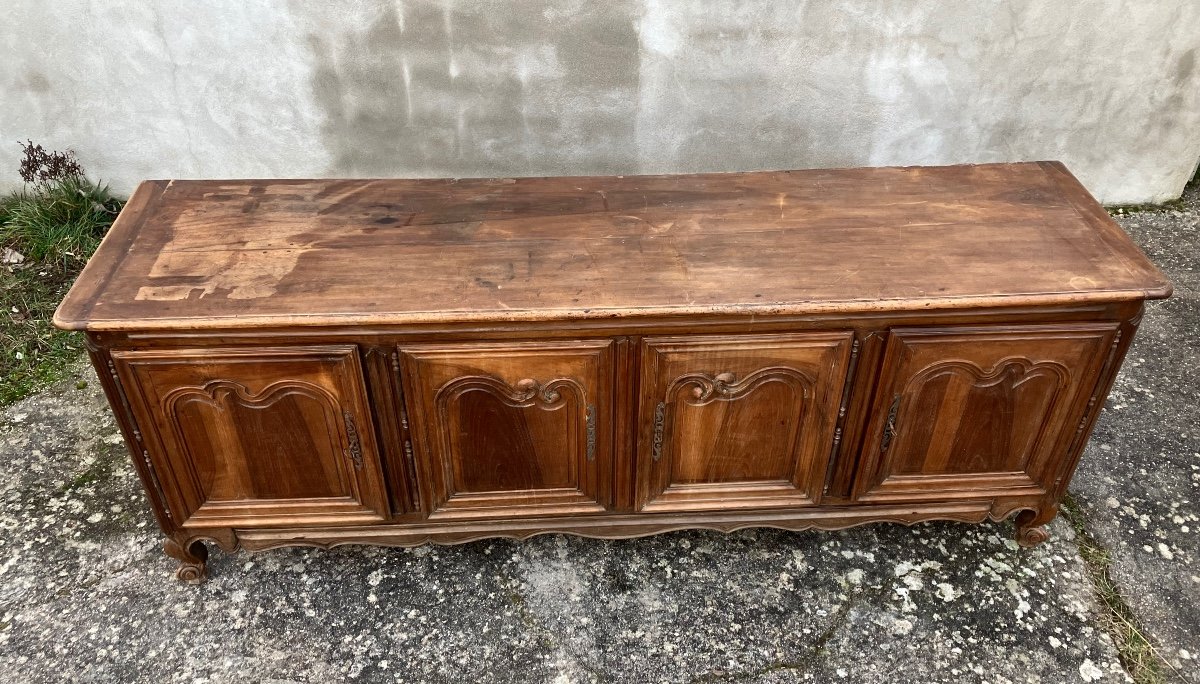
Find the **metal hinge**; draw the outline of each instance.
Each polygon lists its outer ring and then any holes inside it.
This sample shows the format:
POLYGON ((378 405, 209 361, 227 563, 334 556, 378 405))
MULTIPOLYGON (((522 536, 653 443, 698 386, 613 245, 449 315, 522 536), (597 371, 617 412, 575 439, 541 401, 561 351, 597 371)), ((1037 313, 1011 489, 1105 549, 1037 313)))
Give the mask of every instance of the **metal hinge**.
POLYGON ((412 508, 416 511, 420 511, 421 507, 419 494, 416 485, 416 472, 415 461, 411 439, 404 440, 404 453, 408 468, 410 485, 409 490, 412 508))
POLYGON ((363 453, 359 434, 352 413, 348 410, 343 410, 343 416, 348 438, 348 454, 353 461, 356 469, 362 470, 363 465, 363 453))
POLYGON ((664 436, 666 402, 659 402, 656 407, 654 414, 654 427, 652 449, 652 455, 653 461, 657 462, 661 459, 662 451, 662 447, 664 436))
POLYGON ((588 461, 591 462, 595 460, 596 442, 597 437, 596 426, 596 410, 594 405, 588 405, 585 412, 586 434, 586 456, 588 461))
POLYGON ((889 409, 880 448, 882 452, 886 452, 889 448, 893 439, 897 435, 896 424, 896 420, 898 409, 901 399, 901 395, 897 394, 894 398, 889 409))

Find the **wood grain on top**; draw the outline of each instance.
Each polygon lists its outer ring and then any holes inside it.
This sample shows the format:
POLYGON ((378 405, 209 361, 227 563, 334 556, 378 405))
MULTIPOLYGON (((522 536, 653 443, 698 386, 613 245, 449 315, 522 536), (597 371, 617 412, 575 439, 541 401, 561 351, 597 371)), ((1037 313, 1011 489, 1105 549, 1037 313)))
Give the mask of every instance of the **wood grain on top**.
POLYGON ((1045 304, 1166 297, 1171 286, 1070 173, 1058 162, 964 166, 819 170, 693 175, 493 179, 154 181, 143 182, 56 314, 55 323, 70 329, 111 330, 531 320, 687 314, 733 315, 1045 304))

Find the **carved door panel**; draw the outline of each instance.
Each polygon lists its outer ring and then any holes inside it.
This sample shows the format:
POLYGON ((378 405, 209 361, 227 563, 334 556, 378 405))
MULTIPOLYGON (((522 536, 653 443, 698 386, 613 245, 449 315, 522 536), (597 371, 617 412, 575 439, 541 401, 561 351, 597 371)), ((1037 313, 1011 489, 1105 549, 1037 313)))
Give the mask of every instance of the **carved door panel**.
POLYGON ((1115 339, 1116 324, 1074 324, 987 328, 896 329, 890 335, 856 486, 859 499, 904 500, 947 497, 959 492, 980 496, 1043 494, 1052 488, 1074 439, 1082 429, 1091 393, 1115 339))
POLYGON ((823 488, 828 462, 835 445, 843 389, 852 349, 852 332, 813 333, 734 337, 649 338, 644 342, 641 377, 637 499, 642 510, 653 511, 746 508, 815 504, 823 488))
POLYGON ((367 523, 385 520, 389 513, 356 346, 341 345, 320 347, 199 349, 148 351, 114 351, 112 355, 133 409, 173 517, 186 527, 254 527, 258 526, 367 523))
POLYGON ((613 370, 611 341, 570 341, 566 342, 426 345, 401 348, 419 488, 430 518, 475 518, 600 512, 611 503, 613 370))

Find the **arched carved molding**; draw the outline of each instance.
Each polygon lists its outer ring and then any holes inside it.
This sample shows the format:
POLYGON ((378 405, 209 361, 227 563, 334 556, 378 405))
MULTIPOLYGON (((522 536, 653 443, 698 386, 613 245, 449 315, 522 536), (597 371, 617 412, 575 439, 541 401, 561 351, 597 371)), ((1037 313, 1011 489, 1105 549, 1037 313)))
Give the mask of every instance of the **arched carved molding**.
POLYGON ((928 382, 944 375, 962 374, 972 379, 973 385, 977 387, 990 387, 1005 382, 1010 382, 1013 389, 1032 380, 1049 374, 1057 380, 1056 391, 1069 384, 1070 370, 1064 365, 1055 361, 1045 361, 1035 362, 1026 357, 1012 356, 1000 360, 990 367, 983 367, 971 361, 959 359, 936 363, 913 375, 904 386, 905 395, 914 387, 928 382))
POLYGON ((480 391, 493 395, 510 407, 538 407, 545 410, 554 410, 562 407, 566 402, 564 391, 574 397, 580 405, 585 404, 586 392, 582 385, 574 379, 560 378, 544 383, 531 378, 525 378, 512 385, 492 376, 468 376, 455 379, 437 390, 436 399, 440 413, 445 416, 444 410, 452 401, 469 392, 480 391))
POLYGON ((244 385, 233 380, 217 379, 200 386, 179 387, 166 394, 162 400, 163 408, 173 413, 177 404, 183 401, 197 400, 205 402, 215 407, 226 398, 235 397, 241 404, 254 408, 265 408, 288 396, 295 394, 308 397, 322 403, 333 416, 333 410, 338 404, 337 398, 325 388, 311 383, 299 380, 281 380, 268 385, 258 392, 252 392, 244 385))
POLYGON ((769 383, 781 383, 792 389, 800 399, 807 400, 811 395, 814 382, 811 376, 795 368, 779 366, 758 369, 739 380, 734 373, 728 372, 713 374, 699 372, 684 374, 674 379, 667 391, 667 401, 673 399, 682 390, 691 386, 690 396, 685 397, 686 404, 700 406, 716 401, 734 401, 769 383))

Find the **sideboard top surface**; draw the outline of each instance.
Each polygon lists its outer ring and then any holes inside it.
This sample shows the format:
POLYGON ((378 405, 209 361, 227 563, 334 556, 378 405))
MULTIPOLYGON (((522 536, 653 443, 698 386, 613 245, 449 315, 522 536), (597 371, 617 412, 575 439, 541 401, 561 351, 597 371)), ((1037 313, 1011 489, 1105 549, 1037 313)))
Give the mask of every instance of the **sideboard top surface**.
POLYGON ((313 325, 410 324, 469 321, 553 320, 624 316, 797 314, 1020 305, 1029 306, 1166 297, 1172 287, 1071 174, 1057 161, 941 167, 874 168, 687 175, 489 179, 154 181, 142 183, 55 315, 59 327, 92 330, 212 329, 313 325))

